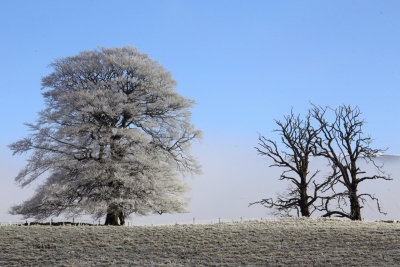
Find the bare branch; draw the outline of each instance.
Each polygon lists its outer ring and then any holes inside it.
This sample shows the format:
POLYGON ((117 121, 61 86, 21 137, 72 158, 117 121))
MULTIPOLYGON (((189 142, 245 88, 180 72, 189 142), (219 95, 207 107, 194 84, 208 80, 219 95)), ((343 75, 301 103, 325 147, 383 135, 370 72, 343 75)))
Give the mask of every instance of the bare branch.
POLYGON ((260 135, 258 139, 260 146, 255 148, 261 156, 265 156, 274 162, 269 167, 279 167, 283 169, 279 179, 289 181, 294 185, 294 189, 289 189, 284 196, 280 196, 275 201, 271 198, 264 199, 260 201, 251 203, 251 205, 256 204, 260 204, 270 208, 275 208, 278 213, 289 215, 291 210, 295 210, 298 215, 306 216, 310 216, 315 209, 314 204, 318 197, 318 193, 320 189, 327 185, 326 181, 321 184, 315 182, 319 171, 315 171, 310 175, 309 163, 316 150, 316 142, 320 129, 312 126, 310 121, 311 117, 310 111, 303 120, 299 115, 295 116, 292 110, 289 115, 284 117, 283 121, 275 121, 278 127, 274 132, 279 133, 281 146, 279 150, 277 142, 260 135), (309 196, 308 187, 312 181, 315 186, 312 198, 309 196))
MULTIPOLYGON (((392 180, 389 176, 384 175, 381 167, 376 164, 374 159, 377 154, 383 152, 383 149, 379 149, 371 148, 372 139, 363 135, 363 127, 365 122, 361 117, 361 112, 359 108, 348 105, 343 105, 334 110, 334 120, 328 122, 326 118, 327 111, 332 109, 324 107, 313 105, 312 116, 321 128, 320 135, 317 140, 316 155, 321 156, 327 159, 332 168, 331 181, 328 189, 332 189, 338 183, 343 185, 347 191, 322 198, 324 209, 327 213, 323 216, 338 215, 347 217, 353 220, 361 220, 361 208, 360 201, 363 201, 364 194, 358 195, 358 185, 367 180, 392 180), (361 170, 359 164, 360 159, 364 159, 368 163, 372 163, 380 175, 365 175, 367 171, 361 170), (336 208, 341 211, 330 210, 329 205, 333 199, 337 200, 336 208), (347 199, 350 203, 350 211, 346 212, 343 210, 342 206, 347 204, 347 199)), ((322 192, 326 192, 325 188, 322 192)))

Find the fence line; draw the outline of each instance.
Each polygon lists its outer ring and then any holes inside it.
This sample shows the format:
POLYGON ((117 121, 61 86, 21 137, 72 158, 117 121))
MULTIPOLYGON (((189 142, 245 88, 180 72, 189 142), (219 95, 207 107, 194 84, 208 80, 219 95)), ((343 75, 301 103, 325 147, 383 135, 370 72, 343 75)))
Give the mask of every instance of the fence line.
MULTIPOLYGON (((220 217, 216 219, 201 219, 199 220, 193 217, 192 221, 184 221, 172 223, 159 223, 137 224, 132 221, 127 221, 124 226, 146 226, 177 225, 187 225, 194 224, 198 225, 205 224, 235 223, 245 222, 252 221, 257 221, 274 220, 276 219, 264 218, 246 218, 240 217, 240 219, 225 219, 220 217)), ((4 226, 35 225, 72 225, 76 226, 85 225, 91 225, 95 226, 104 225, 104 222, 101 220, 96 221, 94 220, 75 220, 73 217, 72 221, 70 220, 61 221, 56 221, 52 219, 49 221, 12 221, 0 222, 0 226, 4 226)))
POLYGON ((52 219, 49 221, 27 221, 29 220, 21 221, 16 221, 0 222, 0 226, 8 226, 15 225, 13 226, 24 225, 64 225, 77 225, 75 226, 84 225, 102 225, 101 221, 87 220, 80 220, 75 222, 75 219, 71 220, 73 221, 68 220, 64 220, 56 221, 52 219))
MULTIPOLYGON (((241 217, 238 219, 224 219, 220 217, 216 219, 207 219, 197 220, 194 216, 192 221, 187 221, 171 223, 159 223, 155 224, 151 223, 145 224, 136 224, 131 221, 127 221, 124 226, 132 227, 135 226, 161 226, 184 225, 193 225, 216 224, 236 223, 251 222, 276 221, 283 218, 245 218, 241 217)), ((71 226, 83 226, 87 225, 94 226, 104 226, 104 222, 100 220, 96 221, 92 220, 80 220, 76 222, 73 217, 72 221, 55 221, 51 220, 46 222, 30 221, 23 221, 11 222, 13 221, 5 222, 0 222, 0 226, 25 226, 38 225, 71 226)), ((400 220, 376 220, 371 222, 398 223, 400 223, 400 220)), ((344 219, 333 218, 332 219, 342 220, 344 219)), ((318 219, 319 217, 315 218, 310 219, 318 219)), ((296 216, 291 218, 297 218, 296 216)))

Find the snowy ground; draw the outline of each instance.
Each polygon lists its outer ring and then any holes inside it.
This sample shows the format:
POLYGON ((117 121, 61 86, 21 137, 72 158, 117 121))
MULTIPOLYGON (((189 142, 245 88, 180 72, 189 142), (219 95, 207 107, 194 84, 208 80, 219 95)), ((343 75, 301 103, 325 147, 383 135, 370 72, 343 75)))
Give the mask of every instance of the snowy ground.
POLYGON ((398 266, 400 262, 400 223, 357 222, 326 219, 284 219, 280 220, 258 221, 201 225, 142 226, 124 227, 86 226, 0 226, 0 266, 14 265, 19 266, 107 266, 113 265, 122 266, 252 266, 302 265, 327 266, 398 266))

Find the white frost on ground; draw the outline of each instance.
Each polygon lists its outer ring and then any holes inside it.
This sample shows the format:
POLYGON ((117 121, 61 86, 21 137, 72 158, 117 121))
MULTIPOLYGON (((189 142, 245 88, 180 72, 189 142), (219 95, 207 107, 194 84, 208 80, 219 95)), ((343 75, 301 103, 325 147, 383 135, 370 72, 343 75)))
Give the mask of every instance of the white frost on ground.
POLYGON ((392 223, 323 219, 307 219, 285 218, 286 219, 197 225, 139 226, 126 227, 84 226, 79 227, 69 226, 62 227, 36 226, 8 226, 0 227, 0 265, 24 265, 57 266, 61 265, 76 266, 108 266, 112 264, 122 266, 225 266, 249 265, 254 266, 294 265, 339 266, 398 266, 400 259, 400 223, 392 223))

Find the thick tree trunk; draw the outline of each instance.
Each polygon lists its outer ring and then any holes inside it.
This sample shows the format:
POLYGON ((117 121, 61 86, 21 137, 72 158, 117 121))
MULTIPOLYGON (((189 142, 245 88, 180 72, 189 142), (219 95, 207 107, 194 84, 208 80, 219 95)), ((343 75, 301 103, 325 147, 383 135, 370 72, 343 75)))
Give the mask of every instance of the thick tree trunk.
POLYGON ((118 212, 114 211, 112 212, 108 212, 106 216, 105 225, 119 225, 118 218, 118 214, 119 216, 118 212))
POLYGON ((349 191, 350 209, 351 207, 350 215, 350 219, 353 220, 361 220, 361 209, 358 196, 357 195, 357 185, 353 186, 352 185, 350 192, 349 191))
POLYGON ((307 187, 306 185, 300 189, 300 203, 299 203, 301 215, 304 217, 310 217, 310 213, 309 209, 308 200, 307 187))
POLYGON ((119 208, 114 205, 110 205, 106 216, 105 225, 124 225, 125 223, 125 215, 119 208))

